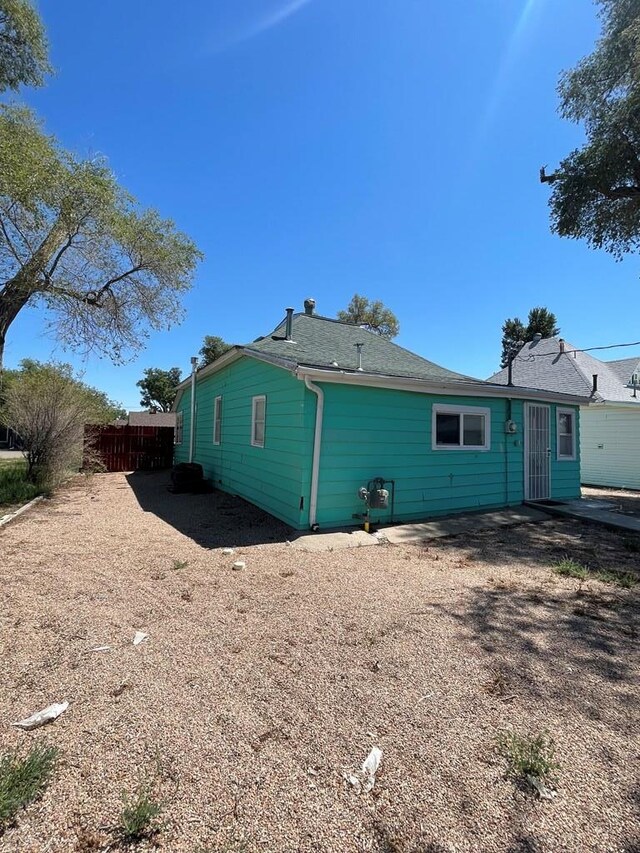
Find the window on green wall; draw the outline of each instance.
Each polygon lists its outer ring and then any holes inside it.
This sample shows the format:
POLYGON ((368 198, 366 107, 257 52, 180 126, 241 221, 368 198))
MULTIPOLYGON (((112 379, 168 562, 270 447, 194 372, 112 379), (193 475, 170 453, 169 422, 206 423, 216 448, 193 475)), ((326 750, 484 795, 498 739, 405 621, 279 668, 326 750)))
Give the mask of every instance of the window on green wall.
POLYGON ((257 447, 264 447, 265 439, 266 413, 266 396, 261 395, 252 397, 252 413, 251 436, 251 445, 257 447))
POLYGON ((558 408, 556 412, 557 424, 557 456, 558 460, 570 461, 576 459, 576 441, 575 418, 575 411, 571 409, 566 409, 558 408))
POLYGON ((176 415, 176 422, 174 434, 174 445, 182 444, 183 440, 183 412, 179 411, 176 415))
POLYGON ((457 406, 445 404, 435 404, 432 410, 432 449, 447 449, 486 450, 490 449, 490 408, 466 406, 457 406))
POLYGON ((213 439, 213 444, 218 446, 221 442, 221 432, 222 410, 222 396, 216 396, 214 403, 214 416, 213 439))

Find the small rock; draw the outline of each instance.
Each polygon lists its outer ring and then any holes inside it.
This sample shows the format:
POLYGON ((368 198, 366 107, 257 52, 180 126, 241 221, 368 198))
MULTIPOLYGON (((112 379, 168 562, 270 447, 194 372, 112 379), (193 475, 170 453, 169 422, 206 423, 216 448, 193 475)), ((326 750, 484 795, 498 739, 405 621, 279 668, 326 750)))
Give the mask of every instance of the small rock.
POLYGON ((233 563, 232 568, 234 571, 238 571, 243 570, 246 568, 246 563, 243 561, 237 561, 233 563))
POLYGON ((234 549, 230 548, 225 548, 222 550, 222 554, 226 556, 229 556, 233 554, 234 553, 234 549))

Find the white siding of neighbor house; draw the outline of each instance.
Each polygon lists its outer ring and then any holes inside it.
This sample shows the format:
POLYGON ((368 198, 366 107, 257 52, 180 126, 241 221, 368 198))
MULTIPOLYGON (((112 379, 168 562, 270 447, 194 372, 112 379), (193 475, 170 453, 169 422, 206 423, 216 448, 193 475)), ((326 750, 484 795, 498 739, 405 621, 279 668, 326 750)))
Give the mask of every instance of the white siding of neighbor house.
POLYGON ((635 489, 640 489, 640 408, 619 407, 607 406, 590 406, 581 409, 580 421, 581 425, 581 480, 583 484, 635 489))

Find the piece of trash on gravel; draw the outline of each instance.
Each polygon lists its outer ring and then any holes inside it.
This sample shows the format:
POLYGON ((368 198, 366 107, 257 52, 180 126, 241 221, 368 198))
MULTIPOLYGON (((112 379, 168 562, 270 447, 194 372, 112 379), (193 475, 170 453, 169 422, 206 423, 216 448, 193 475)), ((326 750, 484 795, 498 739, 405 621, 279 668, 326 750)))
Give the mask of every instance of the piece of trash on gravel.
POLYGON ((359 793, 372 791, 375 783, 375 775, 380 765, 383 755, 382 751, 377 747, 373 747, 363 763, 361 770, 351 774, 344 774, 344 777, 359 793))
POLYGON ((234 549, 232 548, 225 548, 222 550, 222 554, 226 556, 229 556, 233 554, 234 553, 234 549))
POLYGON ((89 650, 92 652, 104 652, 111 651, 111 647, 108 645, 103 645, 105 646, 100 646, 94 647, 89 650))
POLYGON ((133 645, 136 646, 140 644, 147 639, 149 635, 142 631, 136 631, 133 641, 133 645))
POLYGON ((526 777, 528 782, 536 791, 541 799, 552 800, 557 796, 557 792, 545 786, 543 782, 535 776, 527 775, 526 777))
POLYGON ((244 570, 246 567, 246 563, 243 561, 237 561, 232 564, 232 569, 236 571, 244 570))
POLYGON ((53 721, 57 719, 60 715, 66 711, 70 704, 66 701, 61 703, 54 703, 26 718, 17 722, 13 723, 13 726, 26 730, 31 730, 53 721))

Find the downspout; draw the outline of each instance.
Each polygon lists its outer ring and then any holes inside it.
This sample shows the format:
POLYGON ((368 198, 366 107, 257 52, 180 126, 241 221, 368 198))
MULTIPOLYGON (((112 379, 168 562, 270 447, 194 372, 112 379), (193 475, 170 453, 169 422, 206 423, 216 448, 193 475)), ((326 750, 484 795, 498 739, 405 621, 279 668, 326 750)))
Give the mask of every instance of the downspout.
POLYGON ((317 504, 320 458, 323 422, 324 392, 320 387, 311 382, 308 376, 304 376, 305 387, 315 394, 317 398, 312 465, 310 498, 309 513, 309 520, 310 528, 314 531, 318 529, 317 518, 317 504))
POLYGON ((190 429, 189 452, 189 463, 193 463, 195 426, 195 401, 196 381, 197 365, 198 359, 194 355, 191 359, 192 372, 191 370, 191 389, 190 412, 190 429))

